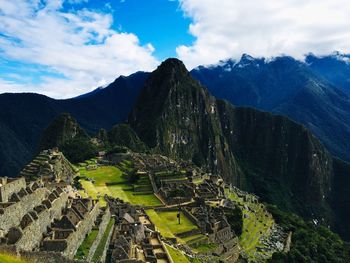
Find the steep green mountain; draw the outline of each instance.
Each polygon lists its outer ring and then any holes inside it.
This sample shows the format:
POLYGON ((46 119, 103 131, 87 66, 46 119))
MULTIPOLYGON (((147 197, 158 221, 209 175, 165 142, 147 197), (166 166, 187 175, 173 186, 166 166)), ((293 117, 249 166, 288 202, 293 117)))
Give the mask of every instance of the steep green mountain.
POLYGON ((54 147, 58 147, 62 145, 66 142, 70 140, 77 139, 77 138, 85 140, 89 140, 89 138, 85 131, 81 128, 75 119, 71 117, 69 113, 63 113, 54 119, 50 124, 45 130, 42 137, 39 145, 39 149, 42 150, 49 149, 54 147))
POLYGON ((94 134, 101 128, 109 129, 117 123, 125 121, 148 75, 147 73, 140 72, 126 77, 120 77, 108 86, 95 92, 76 98, 64 100, 56 100, 42 95, 29 93, 13 94, 0 94, 0 172, 2 176, 16 176, 24 165, 31 161, 37 152, 40 137, 44 130, 55 117, 64 112, 69 112, 89 134, 94 134))
POLYGON ((130 125, 147 145, 154 150, 173 157, 192 161, 197 164, 205 167, 210 171, 222 175, 225 180, 244 189, 251 190, 263 197, 265 201, 277 204, 282 208, 314 218, 330 220, 329 203, 331 185, 333 178, 332 158, 322 145, 307 129, 282 116, 275 116, 268 113, 246 108, 236 108, 227 102, 216 99, 194 79, 190 75, 180 60, 168 59, 151 74, 145 85, 129 118, 130 125))
POLYGON ((266 200, 290 211, 296 211, 305 215, 318 217, 322 215, 328 215, 325 221, 330 221, 329 212, 329 207, 327 202, 330 198, 330 189, 333 178, 332 158, 320 142, 304 127, 283 116, 278 116, 248 108, 234 108, 228 102, 219 101, 219 109, 224 134, 245 175, 245 182, 241 187, 257 193, 266 200))
POLYGON ((236 184, 240 184, 240 178, 241 174, 239 166, 228 145, 227 140, 222 134, 220 118, 215 99, 192 78, 181 61, 174 59, 168 59, 151 74, 144 87, 129 118, 130 125, 136 132, 141 139, 151 148, 166 155, 192 161, 197 165, 204 166, 209 170, 222 176, 236 184))
POLYGON ((39 147, 40 151, 58 147, 68 159, 70 162, 76 163, 96 156, 97 152, 97 148, 92 142, 90 138, 86 133, 79 125, 75 119, 71 117, 68 113, 65 113, 60 115, 51 122, 49 126, 45 129, 40 141, 39 147))
POLYGON ((247 106, 274 113, 285 115, 307 127, 322 141, 332 154, 350 162, 350 97, 343 87, 339 89, 333 85, 340 85, 345 87, 348 80, 346 76, 349 71, 344 65, 341 71, 337 71, 338 67, 332 66, 335 62, 322 68, 316 60, 308 57, 305 63, 289 57, 278 57, 269 61, 262 58, 254 58, 248 55, 243 55, 240 61, 227 60, 216 65, 206 67, 200 66, 190 73, 203 84, 216 97, 225 99, 238 106, 247 106))

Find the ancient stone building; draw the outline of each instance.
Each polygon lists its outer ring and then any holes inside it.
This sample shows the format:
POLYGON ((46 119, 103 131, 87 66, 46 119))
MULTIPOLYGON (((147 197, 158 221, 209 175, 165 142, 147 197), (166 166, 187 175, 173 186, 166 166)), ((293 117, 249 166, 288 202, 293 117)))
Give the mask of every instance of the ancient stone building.
POLYGON ((46 251, 58 251, 69 258, 73 258, 81 243, 84 241, 86 234, 90 232, 100 212, 99 205, 97 201, 90 199, 71 199, 68 206, 64 211, 62 215, 58 220, 54 220, 51 225, 49 231, 45 236, 40 249, 46 251))
POLYGON ((0 250, 20 254, 32 259, 35 261, 38 258, 46 258, 48 262, 70 262, 69 259, 73 259, 79 246, 94 227, 99 232, 90 248, 89 259, 91 259, 95 250, 100 242, 110 220, 111 216, 108 208, 101 209, 98 202, 89 198, 73 198, 69 197, 68 188, 52 187, 48 188, 43 184, 35 181, 28 183, 22 178, 14 179, 0 178, 1 185, 0 186, 1 199, 0 206, 0 250), (56 261, 55 258, 60 258, 62 261, 56 261))
POLYGON ((160 234, 155 231, 155 227, 142 209, 137 209, 129 204, 117 199, 107 198, 110 207, 114 214, 116 222, 107 254, 107 263, 124 262, 151 262, 153 263, 158 262, 171 263, 173 262, 166 248, 160 238, 160 234))

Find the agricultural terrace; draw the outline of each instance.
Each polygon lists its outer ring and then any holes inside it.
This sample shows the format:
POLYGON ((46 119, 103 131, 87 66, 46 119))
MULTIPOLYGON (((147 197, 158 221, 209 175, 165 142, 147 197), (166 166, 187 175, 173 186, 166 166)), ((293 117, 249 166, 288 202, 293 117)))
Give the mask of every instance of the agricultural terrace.
POLYGON ((145 211, 152 221, 156 226, 159 232, 166 238, 177 238, 178 243, 187 244, 192 248, 194 252, 201 253, 205 253, 213 250, 218 246, 214 244, 201 244, 208 242, 208 238, 202 234, 196 234, 183 238, 179 238, 178 235, 182 233, 190 231, 199 228, 194 224, 186 217, 184 213, 180 212, 180 225, 178 222, 177 211, 156 211, 153 209, 149 209, 145 211))
MULTIPOLYGON (((261 203, 257 203, 249 202, 250 198, 247 198, 245 202, 237 194, 226 189, 226 195, 232 200, 238 203, 242 209, 243 215, 243 225, 242 234, 239 239, 239 243, 246 253, 250 259, 254 261, 255 257, 255 253, 257 252, 257 247, 262 247, 264 246, 260 241, 261 238, 269 234, 270 230, 274 223, 272 216, 267 212, 265 208, 261 203)), ((265 252, 259 251, 260 255, 265 252)))
POLYGON ((87 167, 82 165, 79 166, 80 173, 80 177, 79 181, 85 191, 81 191, 82 195, 87 195, 100 200, 103 206, 105 203, 103 196, 106 194, 115 198, 119 198, 134 205, 153 206, 163 205, 153 193, 151 185, 147 174, 139 177, 134 183, 130 183, 130 174, 127 173, 132 171, 132 163, 129 161, 123 161, 119 167, 111 166, 100 166, 95 169, 87 169, 87 167))

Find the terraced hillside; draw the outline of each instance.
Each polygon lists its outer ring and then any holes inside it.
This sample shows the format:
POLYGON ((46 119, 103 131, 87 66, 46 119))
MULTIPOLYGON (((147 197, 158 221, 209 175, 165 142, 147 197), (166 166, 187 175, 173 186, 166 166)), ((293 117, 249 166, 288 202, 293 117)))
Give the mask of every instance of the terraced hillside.
POLYGON ((42 178, 43 180, 47 179, 48 180, 52 179, 58 181, 64 180, 65 181, 71 181, 72 179, 78 171, 65 157, 62 153, 56 150, 45 150, 41 152, 28 164, 25 167, 21 172, 20 175, 30 180, 34 180, 38 178, 42 178))
POLYGON ((244 257, 253 262, 262 262, 269 258, 271 258, 273 253, 282 249, 284 245, 282 241, 286 239, 286 235, 282 231, 278 233, 278 228, 271 214, 267 210, 263 204, 258 202, 257 196, 243 192, 236 188, 229 190, 227 187, 226 192, 227 197, 237 203, 241 208, 243 212, 243 225, 242 234, 239 238, 239 242, 244 252, 243 253, 244 257), (277 235, 277 241, 279 238, 281 247, 275 247, 278 242, 270 243, 268 242, 272 235, 277 235))

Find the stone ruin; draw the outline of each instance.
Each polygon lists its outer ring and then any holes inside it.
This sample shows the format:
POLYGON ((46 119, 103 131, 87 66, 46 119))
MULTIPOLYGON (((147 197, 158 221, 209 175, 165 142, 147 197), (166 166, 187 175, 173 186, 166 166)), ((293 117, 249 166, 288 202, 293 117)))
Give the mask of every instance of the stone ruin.
POLYGON ((196 197, 198 197, 207 200, 221 200, 225 196, 224 192, 224 188, 217 183, 213 178, 209 178, 211 179, 205 179, 203 182, 196 186, 195 191, 196 197))
POLYGON ((67 188, 56 187, 49 189, 42 184, 36 181, 27 183, 23 177, 14 179, 0 178, 0 250, 26 255, 26 257, 32 258, 41 257, 48 258, 51 252, 54 253, 58 252, 63 258, 72 259, 80 245, 93 227, 97 225, 103 228, 107 224, 102 222, 109 221, 110 215, 108 208, 100 209, 99 205, 96 200, 88 198, 70 198, 67 188))
POLYGON ((159 233, 155 231, 155 227, 148 217, 142 209, 137 209, 133 206, 121 200, 107 197, 106 199, 116 221, 107 254, 107 263, 112 262, 150 262, 154 263, 159 262, 170 263, 172 260, 164 244, 161 240, 159 233))
POLYGON ((168 205, 178 204, 191 201, 195 194, 194 189, 195 187, 193 183, 192 183, 186 178, 187 179, 183 179, 167 180, 165 179, 160 181, 160 186, 158 190, 158 193, 162 198, 168 205))
POLYGON ((238 254, 239 249, 238 244, 238 238, 232 229, 226 218, 224 210, 220 205, 214 206, 207 204, 203 198, 196 198, 196 202, 182 207, 182 210, 189 219, 198 226, 203 234, 207 235, 210 243, 214 243, 220 245, 216 251, 217 254, 223 255, 226 257, 234 254, 238 254))

